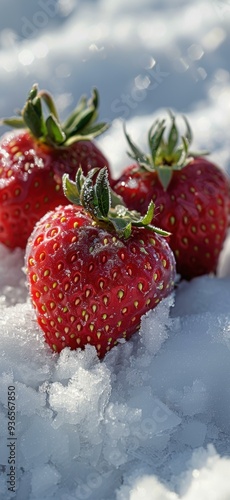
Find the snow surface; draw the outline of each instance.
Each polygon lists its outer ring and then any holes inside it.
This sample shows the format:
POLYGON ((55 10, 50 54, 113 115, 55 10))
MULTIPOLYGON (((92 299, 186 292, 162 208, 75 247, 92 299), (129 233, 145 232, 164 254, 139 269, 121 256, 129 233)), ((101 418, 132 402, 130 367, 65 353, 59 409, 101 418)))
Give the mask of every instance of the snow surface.
MULTIPOLYGON (((205 276, 179 284, 174 293, 142 318, 141 328, 128 343, 119 344, 100 363, 92 346, 83 351, 70 352, 67 348, 59 355, 53 354, 43 341, 29 300, 23 271, 24 255, 19 248, 12 252, 0 245, 0 499, 35 500, 229 500, 230 492, 230 236, 221 255, 217 276, 205 276), (16 422, 16 493, 8 491, 9 457, 7 389, 15 386, 16 422)), ((88 96, 93 86, 97 86, 101 96, 101 118, 111 120, 111 129, 97 141, 110 160, 115 177, 129 161, 122 128, 122 120, 127 120, 127 129, 140 144, 145 147, 146 133, 154 118, 168 107, 187 114, 194 131, 195 147, 210 149, 212 159, 229 172, 230 86, 229 59, 230 5, 228 1, 182 0, 105 1, 41 0, 35 3, 25 0, 18 2, 0 0, 4 14, 0 19, 0 114, 8 116, 23 103, 29 88, 36 81, 56 95, 63 117, 84 91, 88 96)))

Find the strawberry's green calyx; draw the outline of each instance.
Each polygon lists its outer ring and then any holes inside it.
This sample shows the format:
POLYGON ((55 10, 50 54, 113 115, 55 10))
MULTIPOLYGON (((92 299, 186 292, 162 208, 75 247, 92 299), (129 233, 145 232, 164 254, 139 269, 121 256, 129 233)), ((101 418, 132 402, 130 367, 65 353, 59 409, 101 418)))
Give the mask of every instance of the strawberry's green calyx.
POLYGON ((108 179, 108 172, 106 167, 99 169, 95 168, 90 171, 86 177, 84 176, 81 168, 78 169, 75 182, 71 181, 68 174, 64 174, 62 180, 64 193, 71 203, 83 206, 96 222, 112 226, 118 234, 126 239, 131 235, 132 230, 132 226, 146 228, 155 232, 163 236, 167 236, 170 234, 150 224, 154 215, 154 203, 151 202, 145 215, 141 216, 139 212, 131 210, 124 206, 122 198, 115 194, 110 187, 108 179))
POLYGON ((164 189, 167 190, 173 175, 173 170, 180 170, 190 163, 195 157, 203 156, 209 153, 205 151, 199 152, 191 152, 189 148, 192 142, 192 132, 187 118, 183 116, 186 128, 184 135, 180 136, 178 129, 175 122, 176 121, 175 117, 171 111, 169 113, 171 124, 167 137, 165 140, 166 124, 166 119, 161 120, 157 119, 150 128, 148 135, 148 142, 150 153, 148 155, 142 152, 132 141, 124 128, 124 132, 131 151, 127 154, 138 163, 141 168, 152 171, 156 171, 159 179, 164 189))
POLYGON ((37 84, 34 84, 29 94, 23 109, 19 112, 19 116, 2 119, 0 124, 10 126, 16 128, 28 128, 32 135, 38 139, 38 140, 54 147, 63 146, 68 146, 80 140, 91 140, 95 137, 103 132, 108 128, 108 124, 97 122, 99 97, 96 89, 93 89, 91 99, 87 100, 85 96, 82 96, 74 110, 64 123, 61 123, 53 98, 46 90, 39 90, 37 84), (48 111, 47 116, 43 113, 42 104, 45 103, 48 111))

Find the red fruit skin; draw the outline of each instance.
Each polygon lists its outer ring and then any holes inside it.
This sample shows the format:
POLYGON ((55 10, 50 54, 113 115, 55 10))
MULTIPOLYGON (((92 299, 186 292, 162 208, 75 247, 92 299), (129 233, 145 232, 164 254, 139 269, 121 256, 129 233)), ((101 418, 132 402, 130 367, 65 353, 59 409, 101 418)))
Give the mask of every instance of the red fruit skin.
POLYGON ((117 236, 114 230, 109 231, 102 225, 97 225, 82 207, 70 205, 58 207, 44 216, 36 225, 27 245, 25 259, 30 294, 36 313, 38 323, 44 332, 45 340, 55 352, 59 352, 66 346, 72 349, 83 348, 87 343, 95 346, 100 359, 117 343, 118 339, 129 339, 139 326, 141 316, 156 305, 173 290, 175 275, 175 259, 166 239, 147 229, 134 228, 130 237, 126 240, 117 236))
POLYGON ((123 172, 113 187, 114 191, 121 195, 129 209, 134 209, 144 214, 151 200, 155 202, 155 213, 153 223, 170 232, 170 244, 176 259, 177 271, 183 279, 188 279, 205 274, 216 272, 219 256, 227 234, 229 213, 229 180, 223 171, 214 164, 204 158, 200 157, 195 159, 180 171, 174 171, 172 179, 167 189, 163 189, 156 173, 138 168, 136 164, 128 166, 123 172))
POLYGON ((80 164, 85 175, 92 168, 96 167, 100 168, 107 166, 110 175, 109 163, 93 141, 78 141, 67 147, 52 148, 34 139, 30 133, 24 130, 23 131, 6 133, 2 138, 0 144, 0 242, 12 249, 16 247, 24 248, 36 222, 48 211, 53 209, 60 204, 65 205, 69 203, 62 190, 62 176, 65 172, 69 174, 73 181, 80 164))

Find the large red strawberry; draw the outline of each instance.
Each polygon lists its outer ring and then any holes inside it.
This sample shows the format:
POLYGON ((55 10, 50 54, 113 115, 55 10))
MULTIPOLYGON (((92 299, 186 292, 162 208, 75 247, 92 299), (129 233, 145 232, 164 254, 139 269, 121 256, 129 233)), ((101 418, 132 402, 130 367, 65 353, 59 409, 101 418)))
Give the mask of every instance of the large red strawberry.
POLYGON ((129 209, 135 209, 143 214, 152 199, 156 206, 154 219, 155 223, 171 233, 170 245, 175 255, 178 273, 185 279, 216 271, 219 256, 227 233, 229 208, 229 180, 223 170, 205 158, 201 154, 197 156, 189 151, 192 138, 191 129, 185 117, 186 133, 179 144, 179 134, 175 122, 175 117, 170 113, 172 123, 169 131, 168 140, 164 138, 166 126, 165 120, 156 121, 151 128, 148 137, 150 151, 149 155, 143 153, 133 143, 128 135, 126 135, 131 151, 130 155, 137 162, 126 167, 113 187, 116 192, 123 197, 125 203, 129 209))
POLYGON ((1 123, 23 129, 18 131, 7 132, 0 141, 0 242, 11 248, 18 247, 24 248, 35 223, 49 210, 60 204, 68 203, 63 193, 62 184, 62 175, 66 171, 73 180, 80 164, 85 173, 93 167, 109 167, 107 160, 92 139, 107 128, 106 123, 97 123, 98 93, 93 89, 92 97, 88 102, 84 96, 80 100, 76 108, 67 120, 61 125, 53 99, 47 91, 38 91, 38 86, 34 84, 23 109, 17 118, 4 119, 1 123), (45 103, 47 107, 47 116, 43 111, 41 106, 45 103))
POLYGON ((72 349, 83 348, 87 344, 95 345, 100 359, 121 339, 128 339, 138 329, 141 315, 155 306, 172 291, 175 274, 175 262, 173 254, 165 238, 168 234, 148 224, 153 216, 153 203, 151 203, 146 215, 142 217, 136 212, 130 212, 122 205, 111 202, 111 191, 109 187, 106 168, 99 170, 95 179, 95 169, 85 179, 80 168, 76 178, 76 184, 69 180, 68 173, 63 177, 64 189, 70 200, 78 205, 60 206, 46 214, 36 225, 28 241, 26 252, 26 264, 30 293, 37 316, 37 320, 45 335, 45 339, 54 351, 60 352, 66 345, 72 349))

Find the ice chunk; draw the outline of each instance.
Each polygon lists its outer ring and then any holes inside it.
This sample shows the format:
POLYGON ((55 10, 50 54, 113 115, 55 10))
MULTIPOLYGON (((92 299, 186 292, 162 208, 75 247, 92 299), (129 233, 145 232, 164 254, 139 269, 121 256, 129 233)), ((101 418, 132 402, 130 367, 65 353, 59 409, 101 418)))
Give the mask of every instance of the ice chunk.
POLYGON ((184 317, 180 319, 180 328, 175 335, 169 335, 165 348, 159 351, 148 368, 152 389, 155 395, 167 402, 167 398, 174 389, 184 395, 176 401, 175 408, 181 407, 182 411, 195 414, 203 411, 207 420, 213 418, 213 422, 225 432, 229 432, 230 412, 230 391, 226 382, 230 377, 230 351, 223 340, 226 321, 226 316, 216 316, 210 313, 184 317), (191 387, 192 391, 185 395, 184 387, 191 387), (195 384, 195 380, 199 380, 199 387, 207 390, 198 390, 195 384))
POLYGON ((145 391, 141 390, 136 390, 132 398, 128 400, 128 405, 134 408, 138 408, 142 410, 142 418, 141 423, 142 435, 142 439, 148 439, 153 436, 161 433, 167 430, 173 429, 181 423, 181 418, 179 417, 169 408, 157 398, 152 396, 151 387, 145 386, 145 391))
POLYGON ((91 345, 87 345, 84 351, 80 350, 72 351, 68 348, 65 348, 60 354, 55 365, 53 376, 53 380, 59 381, 63 383, 67 381, 76 374, 77 371, 80 367, 87 370, 93 367, 93 365, 99 364, 99 360, 96 353, 96 349, 91 345))
POLYGON ((186 423, 183 424, 182 429, 178 438, 182 443, 192 447, 193 448, 201 447, 203 445, 206 435, 207 430, 207 426, 203 423, 198 421, 193 420, 192 422, 186 423))
POLYGON ((144 392, 142 388, 132 392, 133 396, 126 402, 130 407, 135 409, 141 413, 141 418, 132 422, 130 420, 130 436, 127 443, 128 455, 133 458, 137 458, 141 461, 145 462, 148 464, 154 464, 155 460, 159 464, 162 459, 159 453, 165 449, 170 439, 171 434, 181 422, 181 419, 174 413, 163 403, 157 398, 152 396, 151 388, 145 385, 144 392))
POLYGON ((8 307, 18 303, 22 303, 25 302, 28 292, 26 285, 26 279, 25 275, 23 271, 24 261, 24 252, 19 248, 14 249, 16 250, 11 251, 4 246, 5 245, 0 244, 0 310, 4 307, 8 307))
POLYGON ((25 303, 6 308, 4 315, 0 315, 1 348, 0 355, 1 362, 0 365, 0 375, 5 372, 10 372, 14 379, 29 386, 38 387, 39 383, 45 381, 50 375, 55 364, 55 356, 44 341, 43 335, 37 325, 32 308, 30 303, 25 303))
POLYGON ((6 388, 13 384, 13 376, 12 372, 8 366, 8 371, 4 372, 2 372, 2 374, 0 377, 0 402, 4 405, 2 406, 7 407, 8 402, 7 399, 7 392, 6 388))
POLYGON ((140 409, 136 409, 131 408, 126 404, 110 403, 107 407, 105 413, 105 425, 106 437, 103 448, 103 454, 108 463, 116 466, 117 467, 127 461, 127 447, 129 447, 130 440, 135 434, 135 429, 136 423, 140 421, 141 413, 140 409))
POLYGON ((58 483, 61 477, 61 476, 53 465, 46 464, 32 468, 32 480, 31 478, 32 493, 35 498, 39 500, 41 499, 48 500, 52 497, 53 499, 58 487, 58 483))
POLYGON ((21 435, 20 442, 20 449, 24 458, 23 463, 24 469, 29 469, 32 464, 36 465, 41 465, 53 459, 55 463, 60 463, 63 457, 68 454, 69 448, 69 440, 66 432, 58 432, 58 430, 53 429, 50 422, 39 416, 33 416, 28 424, 28 429, 21 435))
POLYGON ((57 382, 52 383, 49 388, 49 403, 54 410, 62 413, 67 422, 72 423, 78 423, 83 421, 88 422, 89 429, 96 430, 97 424, 102 420, 105 407, 111 392, 110 381, 110 376, 108 371, 105 366, 101 364, 96 364, 90 372, 80 367, 76 371, 72 377, 68 382, 68 385, 57 382))
POLYGON ((114 498, 114 491, 116 487, 120 484, 122 473, 123 471, 109 467, 109 463, 102 459, 97 467, 93 467, 88 464, 78 463, 76 465, 76 469, 77 473, 75 479, 75 487, 74 496, 73 500, 81 499, 94 500, 109 500, 114 498))
POLYGON ((46 407, 46 394, 40 391, 37 391, 31 387, 26 386, 26 385, 19 382, 15 382, 16 400, 16 404, 17 410, 21 415, 25 415, 30 416, 36 414, 42 415, 45 418, 51 418, 53 414, 51 410, 46 407))
POLYGON ((187 386, 183 388, 183 392, 175 389, 170 388, 167 394, 167 398, 185 415, 190 415, 190 416, 194 415, 198 413, 204 413, 206 409, 207 405, 208 396, 207 392, 207 388, 201 380, 195 379, 191 387, 187 387, 187 386))
POLYGON ((141 341, 144 345, 148 352, 152 355, 154 355, 158 352, 162 345, 168 337, 169 333, 169 325, 172 325, 173 321, 169 316, 170 310, 174 303, 174 294, 172 294, 165 299, 161 301, 157 308, 149 311, 141 317, 141 324, 140 328, 139 333, 141 337, 141 341))

